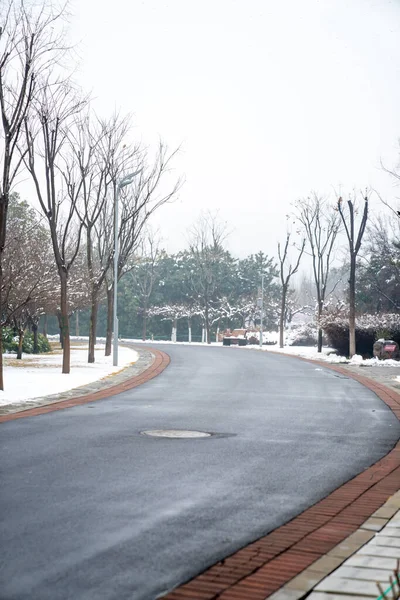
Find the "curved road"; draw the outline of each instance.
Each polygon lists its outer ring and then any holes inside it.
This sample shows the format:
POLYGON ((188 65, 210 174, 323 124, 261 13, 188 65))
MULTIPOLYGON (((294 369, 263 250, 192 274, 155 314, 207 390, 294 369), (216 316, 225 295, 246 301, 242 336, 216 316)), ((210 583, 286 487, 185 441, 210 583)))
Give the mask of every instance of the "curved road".
POLYGON ((1 553, 0 596, 1 600, 152 600, 222 558, 292 518, 386 454, 400 437, 399 421, 375 395, 355 381, 296 359, 234 348, 167 345, 164 349, 171 357, 171 364, 161 375, 142 386, 109 399, 43 415, 0 424, 0 509, 1 513, 0 540, 1 553), (163 428, 194 429, 218 434, 207 439, 179 439, 151 438, 141 435, 140 431, 163 428))

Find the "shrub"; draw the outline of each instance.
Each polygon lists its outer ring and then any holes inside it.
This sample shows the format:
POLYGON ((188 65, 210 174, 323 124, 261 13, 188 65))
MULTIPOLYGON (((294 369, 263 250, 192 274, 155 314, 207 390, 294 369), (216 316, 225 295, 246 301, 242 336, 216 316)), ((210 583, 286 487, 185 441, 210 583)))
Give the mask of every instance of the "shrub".
MULTIPOLYGON (((13 353, 17 353, 18 347, 18 335, 15 334, 13 328, 5 327, 3 331, 2 339, 3 343, 3 352, 13 353)), ((27 332, 24 337, 22 349, 23 353, 32 354, 33 352, 33 333, 27 332)), ((51 347, 46 337, 41 334, 38 334, 38 349, 39 353, 51 352, 51 347)))
MULTIPOLYGON (((364 357, 371 357, 373 353, 373 345, 376 340, 382 338, 391 339, 400 344, 400 314, 386 314, 376 315, 366 314, 356 318, 356 352, 364 357)), ((328 338, 329 342, 338 352, 341 355, 347 356, 349 351, 349 332, 348 317, 344 315, 335 316, 329 315, 324 316, 321 322, 322 327, 328 338)))
POLYGON ((286 344, 290 346, 313 346, 317 345, 317 331, 315 323, 304 323, 293 325, 291 330, 287 332, 286 337, 286 344))

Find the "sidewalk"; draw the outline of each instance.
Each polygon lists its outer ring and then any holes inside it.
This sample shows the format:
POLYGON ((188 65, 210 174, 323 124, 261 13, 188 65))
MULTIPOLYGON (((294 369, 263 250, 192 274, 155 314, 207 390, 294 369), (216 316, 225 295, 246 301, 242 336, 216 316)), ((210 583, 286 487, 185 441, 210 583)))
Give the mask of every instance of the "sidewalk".
POLYGON ((306 596, 311 600, 354 600, 355 598, 376 599, 384 592, 392 596, 390 578, 394 579, 394 573, 400 559, 400 492, 396 492, 387 502, 362 524, 360 528, 332 550, 323 558, 317 561, 271 596, 269 600, 298 600, 306 596))

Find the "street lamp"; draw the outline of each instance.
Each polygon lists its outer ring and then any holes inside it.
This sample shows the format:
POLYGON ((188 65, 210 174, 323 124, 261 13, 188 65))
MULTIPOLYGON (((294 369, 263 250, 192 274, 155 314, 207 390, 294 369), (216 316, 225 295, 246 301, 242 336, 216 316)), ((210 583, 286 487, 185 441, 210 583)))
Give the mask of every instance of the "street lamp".
POLYGON ((261 284, 262 282, 261 289, 261 298, 259 299, 260 315, 260 333, 259 344, 260 348, 262 348, 263 340, 263 311, 264 281, 264 275, 262 272, 261 277, 261 284))
POLYGON ((141 173, 143 169, 139 169, 139 170, 126 176, 116 185, 116 189, 114 201, 114 292, 113 315, 113 366, 118 366, 118 328, 117 305, 118 268, 119 251, 118 240, 118 214, 119 194, 121 189, 131 184, 136 176, 141 173))

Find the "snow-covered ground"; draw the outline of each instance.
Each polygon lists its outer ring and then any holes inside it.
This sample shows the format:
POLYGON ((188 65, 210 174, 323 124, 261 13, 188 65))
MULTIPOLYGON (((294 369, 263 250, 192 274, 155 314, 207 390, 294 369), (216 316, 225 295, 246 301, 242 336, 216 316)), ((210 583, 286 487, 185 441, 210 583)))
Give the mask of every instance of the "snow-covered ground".
POLYGON ((16 354, 4 354, 4 378, 5 390, 0 392, 0 406, 32 400, 36 398, 63 392, 107 377, 118 372, 137 361, 139 353, 129 348, 120 345, 118 356, 119 366, 113 368, 112 357, 104 357, 104 345, 96 345, 95 356, 95 363, 87 364, 87 345, 71 345, 71 372, 67 375, 61 373, 62 356, 61 351, 52 354, 30 355, 24 354, 22 360, 16 361, 16 354))
MULTIPOLYGON (((377 358, 365 359, 360 355, 355 355, 350 359, 336 354, 334 348, 323 347, 322 352, 318 353, 316 347, 298 346, 286 346, 282 349, 277 345, 262 346, 262 351, 268 351, 277 352, 285 354, 297 356, 314 360, 318 360, 333 364, 347 364, 365 367, 373 366, 384 367, 400 367, 400 362, 398 361, 389 359, 385 360, 380 360, 377 358)), ((244 348, 251 349, 260 350, 259 346, 251 346, 249 345, 244 348)))

